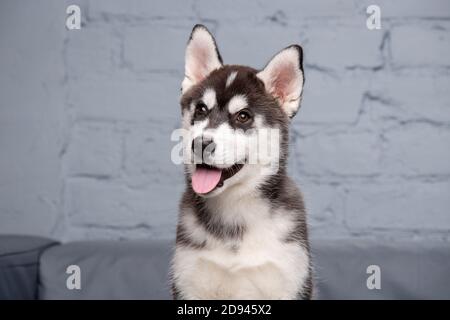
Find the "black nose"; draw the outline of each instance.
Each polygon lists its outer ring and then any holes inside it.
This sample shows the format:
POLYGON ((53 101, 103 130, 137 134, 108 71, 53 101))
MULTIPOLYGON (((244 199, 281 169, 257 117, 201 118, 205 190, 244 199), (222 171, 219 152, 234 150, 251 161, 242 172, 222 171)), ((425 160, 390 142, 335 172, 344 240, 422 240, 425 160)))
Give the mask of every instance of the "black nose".
POLYGON ((197 160, 206 160, 212 156, 213 156, 215 151, 216 145, 212 139, 203 137, 199 137, 195 138, 192 143, 192 149, 197 160))

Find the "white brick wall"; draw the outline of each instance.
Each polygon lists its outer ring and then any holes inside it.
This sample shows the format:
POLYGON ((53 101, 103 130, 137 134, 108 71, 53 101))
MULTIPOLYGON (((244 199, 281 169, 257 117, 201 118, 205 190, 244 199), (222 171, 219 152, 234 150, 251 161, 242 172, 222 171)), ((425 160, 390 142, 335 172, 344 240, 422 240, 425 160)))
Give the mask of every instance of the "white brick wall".
POLYGON ((183 72, 184 47, 194 23, 204 23, 215 33, 225 62, 262 67, 273 54, 289 44, 298 43, 303 45, 306 82, 302 107, 292 125, 291 148, 289 171, 304 191, 312 236, 316 238, 376 238, 450 241, 450 72, 450 2, 443 0, 381 1, 260 1, 193 1, 95 0, 76 1, 82 8, 83 24, 79 32, 64 29, 65 5, 43 0, 30 17, 24 3, 7 0, 0 5, 0 18, 8 28, 0 28, 0 103, 0 233, 33 233, 64 239, 163 237, 174 237, 179 198, 183 188, 182 168, 170 163, 170 133, 180 124, 179 90, 183 72), (367 30, 365 9, 370 3, 381 6, 382 30, 367 30))
POLYGON ((450 228, 450 222, 448 209, 450 205, 450 198, 442 195, 450 193, 450 185, 448 181, 444 182, 419 182, 406 180, 392 183, 368 184, 358 185, 349 189, 345 199, 345 221, 350 229, 361 230, 368 232, 373 229, 382 229, 391 230, 394 234, 396 229, 405 230, 420 230, 421 232, 436 231, 448 232, 450 228))
POLYGON ((444 23, 428 22, 414 25, 403 25, 393 28, 391 33, 392 41, 392 64, 399 67, 444 67, 450 65, 450 23, 446 22, 444 23))
POLYGON ((68 148, 66 157, 67 161, 64 163, 67 167, 67 174, 77 176, 96 176, 111 177, 118 176, 121 169, 122 149, 122 136, 114 126, 114 124, 101 122, 99 123, 92 123, 78 122, 71 132, 72 136, 68 148))
POLYGON ((399 121, 430 121, 440 123, 448 123, 450 120, 450 114, 447 109, 450 104, 450 96, 448 93, 449 83, 449 79, 446 71, 420 70, 412 70, 408 69, 397 72, 394 74, 390 73, 378 74, 372 78, 370 91, 372 96, 377 97, 380 101, 371 104, 368 111, 371 115, 371 119, 381 125, 392 125, 392 122, 399 121))

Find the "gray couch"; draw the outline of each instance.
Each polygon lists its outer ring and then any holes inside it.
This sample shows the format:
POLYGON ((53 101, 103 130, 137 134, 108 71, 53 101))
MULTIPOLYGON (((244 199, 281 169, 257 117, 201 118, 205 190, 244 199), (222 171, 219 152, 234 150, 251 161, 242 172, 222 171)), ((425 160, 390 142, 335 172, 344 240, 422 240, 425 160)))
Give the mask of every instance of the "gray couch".
MULTIPOLYGON (((171 299, 167 276, 172 247, 172 241, 91 241, 60 244, 52 240, 35 237, 21 236, 0 236, 0 299, 171 299), (80 267, 81 289, 67 289, 66 282, 69 276, 66 272, 69 265, 76 265, 80 267)), ((381 243, 369 241, 316 241, 312 243, 317 291, 317 299, 450 299, 450 245, 443 243, 381 243), (368 290, 366 282, 370 275, 365 272, 369 265, 379 265, 381 273, 381 289, 368 290)))

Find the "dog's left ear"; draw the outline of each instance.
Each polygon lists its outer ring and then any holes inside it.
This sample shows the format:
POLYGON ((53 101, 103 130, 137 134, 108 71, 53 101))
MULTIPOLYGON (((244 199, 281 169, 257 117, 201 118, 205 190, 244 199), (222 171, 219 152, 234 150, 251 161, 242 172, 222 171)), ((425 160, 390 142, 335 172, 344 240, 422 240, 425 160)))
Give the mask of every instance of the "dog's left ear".
POLYGON ((291 118, 296 114, 299 108, 304 81, 304 76, 302 63, 303 57, 302 48, 297 45, 293 45, 284 49, 274 56, 262 71, 260 71, 257 75, 264 83, 266 91, 276 99, 285 113, 291 118))
POLYGON ((198 24, 193 29, 187 45, 185 56, 185 77, 182 83, 182 93, 184 93, 190 88, 204 79, 214 70, 222 67, 222 59, 219 52, 214 38, 205 26, 198 24))

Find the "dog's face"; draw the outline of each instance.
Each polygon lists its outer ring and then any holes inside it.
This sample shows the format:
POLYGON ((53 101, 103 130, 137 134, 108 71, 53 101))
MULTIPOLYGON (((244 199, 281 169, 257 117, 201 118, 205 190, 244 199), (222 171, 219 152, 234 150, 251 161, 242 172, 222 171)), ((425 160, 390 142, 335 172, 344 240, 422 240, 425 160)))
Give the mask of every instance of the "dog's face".
POLYGON ((181 102, 183 119, 183 128, 187 134, 184 138, 185 148, 191 162, 186 165, 188 178, 195 192, 205 197, 217 196, 227 190, 236 189, 243 192, 256 188, 269 175, 276 174, 279 169, 283 168, 287 154, 288 127, 290 120, 298 110, 301 98, 304 79, 302 65, 302 49, 298 46, 291 46, 276 54, 262 71, 242 66, 224 65, 213 37, 204 26, 196 25, 193 30, 186 49, 185 77, 183 81, 181 102))

